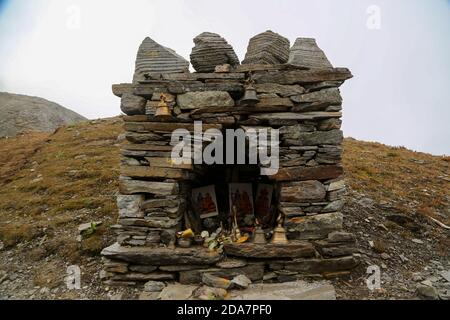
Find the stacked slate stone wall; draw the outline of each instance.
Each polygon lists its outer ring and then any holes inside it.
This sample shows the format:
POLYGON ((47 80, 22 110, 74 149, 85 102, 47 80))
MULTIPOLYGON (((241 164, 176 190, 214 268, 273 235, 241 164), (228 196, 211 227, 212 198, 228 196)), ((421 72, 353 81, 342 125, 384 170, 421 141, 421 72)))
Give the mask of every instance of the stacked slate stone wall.
MULTIPOLYGON (((121 99, 126 139, 122 149, 118 224, 114 227, 118 235, 117 243, 103 251, 105 262, 105 278, 111 284, 126 284, 133 285, 150 280, 178 281, 182 283, 199 283, 204 272, 228 278, 243 273, 254 281, 289 281, 306 274, 334 275, 349 271, 358 264, 354 254, 354 236, 343 231, 343 214, 345 187, 341 162, 343 134, 341 130, 342 100, 339 87, 353 75, 346 68, 333 68, 313 39, 298 38, 290 52, 285 38, 267 31, 251 40, 249 47, 256 45, 265 53, 250 47, 246 59, 249 63, 238 65, 231 47, 222 37, 207 33, 197 36, 194 49, 191 63, 203 70, 217 70, 209 73, 174 72, 169 65, 170 73, 147 73, 134 83, 113 85, 113 93, 121 99), (278 211, 286 217, 284 224, 289 241, 288 245, 246 243, 225 245, 224 252, 210 251, 200 245, 186 249, 175 247, 176 233, 184 229, 186 216, 190 213, 189 204, 192 182, 200 183, 201 177, 192 165, 175 165, 171 160, 171 133, 178 128, 194 131, 194 121, 203 121, 203 129, 249 128, 253 127, 275 129, 280 131, 280 168, 277 174, 269 177, 275 188, 278 211), (253 106, 244 106, 240 104, 249 78, 253 79, 259 102, 253 106), (171 118, 155 117, 163 93, 171 110, 171 118), (228 65, 216 66, 215 61, 228 61, 228 65), (224 51, 224 57, 217 52, 221 47, 224 51), (278 64, 267 63, 278 60, 278 64)), ((186 65, 182 60, 175 65, 186 65)))

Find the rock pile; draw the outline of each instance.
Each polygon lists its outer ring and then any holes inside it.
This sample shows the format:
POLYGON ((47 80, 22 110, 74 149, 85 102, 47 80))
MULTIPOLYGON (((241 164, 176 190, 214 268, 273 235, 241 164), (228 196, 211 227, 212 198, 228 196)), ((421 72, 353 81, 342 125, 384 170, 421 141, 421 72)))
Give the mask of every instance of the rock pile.
POLYGON ((228 44, 226 40, 216 33, 204 32, 194 39, 195 46, 192 51, 191 56, 191 62, 194 68, 198 72, 214 72, 216 67, 218 66, 227 64, 232 66, 236 66, 240 64, 239 60, 231 45, 228 44))
MULTIPOLYGON (((120 189, 118 198, 119 218, 117 227, 118 243, 103 251, 106 274, 110 284, 133 284, 150 281, 169 281, 177 279, 180 283, 189 284, 221 278, 231 280, 242 274, 252 281, 292 281, 305 274, 320 274, 329 276, 351 270, 359 263, 354 255, 355 239, 351 234, 343 232, 343 197, 346 191, 341 163, 343 134, 341 130, 342 100, 338 87, 353 75, 345 68, 310 69, 279 63, 287 60, 289 42, 280 36, 266 36, 274 33, 267 33, 255 41, 264 40, 261 46, 271 50, 261 56, 266 64, 236 66, 232 72, 189 73, 148 75, 147 79, 136 84, 113 85, 113 91, 127 107, 123 111, 132 110, 124 118, 127 143, 123 144, 120 189), (174 163, 171 158, 172 146, 171 133, 178 128, 194 133, 194 121, 203 121, 203 131, 214 129, 240 128, 245 131, 257 127, 280 132, 280 167, 277 173, 267 179, 275 188, 274 210, 286 217, 284 222, 289 244, 228 243, 223 246, 223 251, 211 251, 200 244, 185 248, 175 246, 178 233, 190 227, 199 235, 194 223, 190 201, 194 186, 203 186, 212 175, 207 165, 197 166, 174 163), (259 102, 254 106, 241 107, 238 103, 243 96, 250 71, 259 102), (163 93, 171 114, 164 118, 155 117, 155 110, 160 107, 163 93), (280 45, 285 48, 280 51, 272 50, 280 45)), ((259 172, 252 179, 259 178, 259 172)))
POLYGON ((136 83, 141 80, 144 80, 146 74, 159 74, 163 73, 168 74, 172 73, 189 72, 189 62, 179 55, 174 51, 159 44, 147 36, 142 43, 139 48, 136 60, 135 72, 133 82, 136 83))
POLYGON ((322 69, 333 68, 332 64, 330 63, 325 54, 318 46, 315 39, 309 38, 297 38, 293 46, 290 51, 290 54, 288 63, 294 65, 306 67, 312 69, 322 69))
POLYGON ((247 52, 245 59, 241 64, 283 64, 287 62, 289 58, 289 52, 290 44, 289 40, 285 38, 280 35, 269 30, 254 37, 250 40, 247 52))

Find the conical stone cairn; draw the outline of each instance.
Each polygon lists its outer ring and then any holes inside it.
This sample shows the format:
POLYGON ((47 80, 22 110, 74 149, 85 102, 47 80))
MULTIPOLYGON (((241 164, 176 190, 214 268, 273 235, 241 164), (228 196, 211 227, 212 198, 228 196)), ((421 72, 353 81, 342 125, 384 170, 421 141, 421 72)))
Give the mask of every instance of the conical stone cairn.
POLYGON ((287 62, 289 58, 290 41, 286 38, 270 30, 255 36, 251 39, 248 46, 247 53, 245 59, 241 64, 283 64, 287 62))
POLYGON ((325 69, 334 68, 330 62, 327 58, 325 54, 318 46, 315 39, 309 38, 298 38, 293 46, 290 51, 289 64, 305 67, 312 69, 325 69))
POLYGON ((135 72, 133 82, 135 83, 145 79, 145 74, 159 74, 178 73, 189 72, 189 62, 173 50, 159 44, 150 38, 148 36, 142 43, 139 48, 136 60, 135 72))
POLYGON ((214 72, 216 67, 221 65, 228 64, 232 66, 236 66, 240 64, 239 60, 234 50, 230 44, 228 44, 226 40, 216 33, 204 32, 194 39, 195 46, 193 49, 190 57, 192 65, 197 72, 202 73, 214 72))

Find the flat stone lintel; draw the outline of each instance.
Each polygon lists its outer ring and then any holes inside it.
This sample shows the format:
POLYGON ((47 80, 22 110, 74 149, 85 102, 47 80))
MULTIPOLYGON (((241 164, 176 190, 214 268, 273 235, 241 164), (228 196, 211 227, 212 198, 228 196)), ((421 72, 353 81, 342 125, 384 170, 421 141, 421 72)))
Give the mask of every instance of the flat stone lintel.
POLYGON ((287 244, 255 244, 251 243, 235 244, 226 244, 224 247, 225 253, 229 256, 252 258, 272 259, 277 258, 289 258, 312 257, 315 253, 314 247, 310 242, 293 241, 287 244))
POLYGON ((104 249, 101 254, 105 257, 113 260, 117 260, 129 262, 142 265, 187 265, 191 264, 196 265, 210 265, 218 262, 224 257, 216 252, 211 252, 207 249, 202 247, 195 247, 187 249, 179 248, 172 249, 161 247, 124 247, 117 243, 104 249))

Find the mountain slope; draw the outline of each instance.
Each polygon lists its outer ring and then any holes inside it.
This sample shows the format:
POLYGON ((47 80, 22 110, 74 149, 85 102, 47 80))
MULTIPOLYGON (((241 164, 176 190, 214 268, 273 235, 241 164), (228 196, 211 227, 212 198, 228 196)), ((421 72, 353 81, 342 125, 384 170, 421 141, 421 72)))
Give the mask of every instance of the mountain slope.
POLYGON ((57 104, 38 97, 33 97, 22 95, 0 92, 0 137, 13 137, 20 133, 27 131, 52 132, 61 126, 73 124, 82 121, 87 120, 78 114, 57 104))
MULTIPOLYGON (((0 139, 0 173, 8 179, 0 179, 0 242, 0 284, 0 298, 42 298, 46 299, 105 298, 122 290, 133 297, 133 290, 104 288, 99 279, 101 261, 98 253, 104 247, 114 242, 114 236, 109 227, 116 223, 117 213, 115 202, 120 159, 118 135, 123 131, 120 117, 86 122, 62 128, 52 135, 26 134, 13 139, 0 139), (81 265, 83 273, 83 283, 89 288, 79 291, 68 291, 63 281, 66 267, 73 264, 81 265), (104 224, 88 239, 78 242, 78 224, 102 220, 104 224)), ((430 217, 448 225, 449 219, 449 158, 434 156, 379 144, 346 139, 344 145, 344 163, 349 189, 345 211, 345 227, 356 235, 363 264, 351 275, 342 279, 333 280, 340 298, 414 298, 416 287, 414 274, 418 273, 424 278, 437 277, 442 269, 450 269, 449 252, 449 231, 437 224, 430 217), (366 267, 374 264, 382 266, 382 291, 370 292, 365 285, 366 267)))

